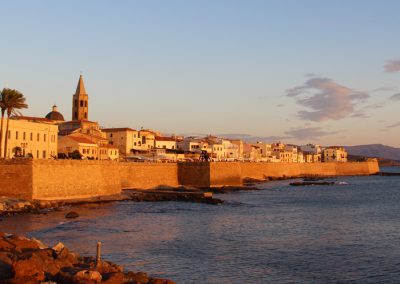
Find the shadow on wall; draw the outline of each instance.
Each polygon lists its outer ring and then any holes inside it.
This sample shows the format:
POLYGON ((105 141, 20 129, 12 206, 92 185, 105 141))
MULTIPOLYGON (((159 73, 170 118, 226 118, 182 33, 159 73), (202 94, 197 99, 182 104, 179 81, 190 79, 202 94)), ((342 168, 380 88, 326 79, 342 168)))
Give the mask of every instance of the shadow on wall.
POLYGON ((187 186, 210 187, 211 183, 210 174, 210 162, 202 162, 190 163, 184 162, 186 163, 178 163, 178 181, 181 186, 187 186))

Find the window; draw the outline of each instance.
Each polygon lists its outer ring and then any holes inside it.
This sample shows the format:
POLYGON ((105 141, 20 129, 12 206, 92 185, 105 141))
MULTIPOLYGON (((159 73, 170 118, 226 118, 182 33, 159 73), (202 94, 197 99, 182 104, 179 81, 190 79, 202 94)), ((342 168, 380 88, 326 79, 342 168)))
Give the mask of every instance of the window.
POLYGON ((110 137, 113 137, 113 135, 114 134, 110 133, 110 137))
POLYGON ((85 101, 85 107, 89 106, 88 105, 87 101, 85 101))
POLYGON ((146 136, 142 136, 142 144, 146 144, 146 136))
POLYGON ((30 141, 33 141, 33 133, 31 131, 30 136, 30 141))
POLYGON ((87 113, 85 111, 84 116, 86 120, 87 118, 87 113))
POLYGON ((37 140, 39 143, 40 138, 40 134, 38 132, 37 136, 37 140))
POLYGON ((39 160, 39 150, 37 150, 37 155, 36 155, 39 160))
POLYGON ((80 107, 83 107, 83 100, 80 100, 80 107))
POLYGON ((15 135, 16 139, 17 141, 18 139, 18 134, 19 134, 17 130, 16 133, 16 137, 15 135))
POLYGON ((78 119, 78 116, 76 111, 74 114, 75 119, 78 119))
POLYGON ((9 129, 8 134, 8 139, 11 139, 11 131, 9 129))
POLYGON ((25 142, 26 138, 26 132, 23 132, 23 139, 25 142))
POLYGON ((76 100, 73 102, 75 103, 75 107, 78 107, 78 101, 76 100))
POLYGON ((44 134, 44 142, 46 142, 46 138, 47 138, 46 134, 44 134))
POLYGON ((46 152, 47 151, 43 150, 43 159, 46 159, 46 152))
POLYGON ((138 143, 134 142, 134 146, 137 146, 137 144, 138 143))

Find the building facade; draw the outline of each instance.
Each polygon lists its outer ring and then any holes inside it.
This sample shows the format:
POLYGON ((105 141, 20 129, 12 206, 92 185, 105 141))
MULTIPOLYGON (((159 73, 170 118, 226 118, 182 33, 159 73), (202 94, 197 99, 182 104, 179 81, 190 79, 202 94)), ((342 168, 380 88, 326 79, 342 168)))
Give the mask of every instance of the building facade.
MULTIPOLYGON (((7 135, 4 128, 3 139, 0 143, 2 143, 2 152, 4 149, 5 139, 8 139, 6 158, 21 157, 28 157, 36 159, 48 159, 57 157, 58 133, 58 127, 50 120, 44 118, 30 117, 16 117, 9 120, 9 129, 7 135)), ((4 157, 4 153, 1 153, 0 157, 4 157)), ((6 125, 6 119, 3 124, 6 125)))

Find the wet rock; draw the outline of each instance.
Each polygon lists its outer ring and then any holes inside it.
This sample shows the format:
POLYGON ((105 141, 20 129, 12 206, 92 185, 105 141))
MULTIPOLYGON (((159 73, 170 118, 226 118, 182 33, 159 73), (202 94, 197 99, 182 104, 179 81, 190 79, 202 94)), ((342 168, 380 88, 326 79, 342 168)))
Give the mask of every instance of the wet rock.
POLYGON ((98 271, 82 270, 75 274, 74 279, 76 282, 77 283, 100 283, 102 280, 102 276, 98 271))
POLYGON ((79 214, 78 213, 74 211, 71 211, 65 215, 65 218, 71 219, 74 218, 78 218, 79 216, 79 214))
POLYGON ((115 284, 124 283, 124 273, 120 272, 115 272, 117 273, 113 273, 101 274, 103 275, 103 279, 101 283, 110 284, 115 284))
POLYGON ((31 238, 31 242, 32 241, 34 242, 38 245, 39 249, 45 249, 49 247, 44 244, 39 240, 35 238, 31 238))
POLYGON ((143 272, 139 272, 135 273, 130 271, 126 275, 124 281, 128 281, 137 282, 145 284, 149 282, 150 279, 149 278, 147 274, 143 272))
POLYGON ((106 261, 102 261, 97 265, 94 257, 80 257, 76 254, 71 252, 61 242, 50 248, 49 248, 40 241, 35 239, 29 239, 22 236, 4 234, 0 232, 0 283, 26 284, 49 283, 69 283, 73 284, 78 283, 117 283, 139 283, 174 284, 169 280, 152 278, 143 272, 132 272, 124 273, 122 267, 111 262, 106 261))

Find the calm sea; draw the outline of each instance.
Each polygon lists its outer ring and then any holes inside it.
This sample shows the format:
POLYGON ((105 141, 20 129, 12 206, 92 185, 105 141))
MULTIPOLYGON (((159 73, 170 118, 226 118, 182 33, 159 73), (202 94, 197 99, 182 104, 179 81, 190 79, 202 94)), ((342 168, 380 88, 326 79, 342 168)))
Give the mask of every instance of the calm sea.
MULTIPOLYGON (((365 177, 343 177, 332 179, 341 184, 330 186, 290 187, 288 181, 271 182, 259 185, 262 190, 227 194, 219 196, 227 202, 218 206, 190 203, 167 202, 153 203, 139 203, 125 202, 102 205, 87 205, 72 208, 82 216, 73 220, 66 220, 64 216, 70 209, 45 215, 26 215, 3 218, 0 222, 0 231, 21 233, 36 237, 51 245, 61 241, 74 250, 85 255, 94 255, 97 241, 103 241, 103 258, 124 265, 127 269, 147 272, 154 276, 169 278, 180 283, 400 283, 400 176, 385 177, 369 176, 365 177)), ((400 167, 382 171, 400 171, 400 167)))

